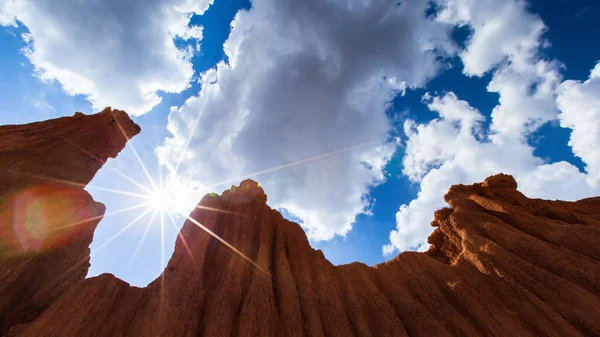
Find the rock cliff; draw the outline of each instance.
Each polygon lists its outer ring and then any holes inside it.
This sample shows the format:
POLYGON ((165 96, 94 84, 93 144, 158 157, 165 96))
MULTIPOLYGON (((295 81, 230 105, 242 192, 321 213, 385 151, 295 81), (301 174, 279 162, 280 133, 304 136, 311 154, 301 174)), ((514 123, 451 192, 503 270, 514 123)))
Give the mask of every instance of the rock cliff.
MULTIPOLYGON (((84 268, 59 291, 39 292, 39 311, 21 310, 17 318, 10 318, 14 308, 29 308, 25 296, 11 294, 12 289, 25 294, 19 287, 26 283, 29 290, 60 277, 70 277, 62 272, 76 261, 48 255, 63 249, 78 250, 84 258, 91 235, 89 231, 72 233, 73 239, 47 248, 48 254, 29 250, 32 259, 42 257, 55 266, 32 282, 27 280, 34 272, 23 263, 11 273, 26 281, 0 285, 0 314, 13 336, 400 336, 600 336, 600 197, 571 202, 529 199, 517 191, 517 184, 512 177, 500 174, 470 186, 456 185, 444 197, 450 207, 437 211, 431 224, 436 228, 429 240, 431 247, 426 253, 406 252, 387 262, 373 267, 358 263, 334 267, 319 251, 313 250, 300 226, 287 220, 266 204, 267 196, 256 182, 249 180, 218 195, 206 195, 182 227, 171 259, 160 277, 144 288, 135 288, 109 274, 82 280, 84 268)), ((20 159, 17 152, 11 161, 20 159)), ((63 147, 51 150, 60 153, 63 147)))
POLYGON ((73 116, 24 125, 0 125, 0 336, 7 333, 10 329, 14 332, 24 328, 26 324, 34 320, 77 282, 85 278, 89 264, 89 248, 96 226, 104 214, 105 206, 97 202, 83 189, 108 158, 114 158, 124 147, 128 139, 140 132, 140 128, 122 111, 107 108, 100 113, 88 116, 78 113, 73 116))

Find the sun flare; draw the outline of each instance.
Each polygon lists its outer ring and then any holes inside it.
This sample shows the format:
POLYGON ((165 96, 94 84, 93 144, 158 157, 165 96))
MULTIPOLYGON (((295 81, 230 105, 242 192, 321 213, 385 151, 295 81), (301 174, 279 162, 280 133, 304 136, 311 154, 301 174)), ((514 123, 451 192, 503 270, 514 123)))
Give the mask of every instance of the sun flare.
POLYGON ((169 206, 171 201, 168 194, 166 190, 162 189, 160 189, 156 191, 151 192, 149 196, 150 207, 158 211, 165 211, 167 210, 171 207, 169 206))
MULTIPOLYGON (((88 189, 93 189, 128 196, 140 200, 136 205, 105 213, 101 218, 136 210, 140 213, 133 219, 121 227, 117 232, 94 249, 91 255, 96 253, 108 246, 126 231, 136 225, 141 225, 145 227, 139 242, 132 256, 129 266, 133 265, 152 227, 159 226, 160 230, 161 265, 165 265, 165 218, 169 221, 175 231, 180 231, 175 220, 181 218, 192 223, 240 256, 270 278, 270 274, 250 258, 189 215, 194 209, 202 209, 207 211, 240 216, 245 215, 225 210, 199 205, 194 203, 211 190, 227 184, 314 161, 323 159, 364 146, 378 142, 378 140, 358 144, 322 154, 290 162, 286 164, 251 173, 234 179, 230 179, 204 186, 200 185, 177 174, 180 162, 173 166, 167 165, 170 170, 169 174, 163 175, 162 166, 158 166, 158 175, 153 176, 142 160, 133 143, 129 143, 129 148, 140 167, 147 181, 143 182, 130 176, 115 167, 109 165, 106 167, 139 188, 131 191, 91 185, 84 186, 88 189)), ((57 228, 62 229, 80 225, 96 219, 91 218, 66 224, 57 228)), ((80 186, 78 183, 39 176, 34 176, 41 179, 80 186)), ((184 237, 179 232, 179 236, 182 241, 190 258, 196 261, 184 237)), ((128 139, 126 134, 119 122, 115 119, 120 130, 124 137, 128 139)), ((92 155, 75 144, 71 143, 86 153, 92 155)), ((192 131, 188 138, 194 136, 192 131)), ((85 259, 79 263, 86 263, 85 259)), ((187 144, 183 152, 187 150, 187 144)))

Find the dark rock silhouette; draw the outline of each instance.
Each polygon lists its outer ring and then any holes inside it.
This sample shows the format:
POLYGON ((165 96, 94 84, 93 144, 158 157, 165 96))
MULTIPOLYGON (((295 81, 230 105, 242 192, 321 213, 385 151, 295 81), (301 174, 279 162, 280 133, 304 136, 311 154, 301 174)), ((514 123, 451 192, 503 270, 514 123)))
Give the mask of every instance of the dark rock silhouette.
MULTIPOLYGON (((0 312, 5 330, 16 336, 445 336, 600 336, 600 197, 571 202, 530 199, 519 193, 513 177, 501 174, 488 178, 481 184, 453 186, 444 198, 451 207, 436 211, 432 224, 436 229, 429 239, 431 247, 427 253, 406 252, 385 263, 372 267, 359 263, 333 267, 320 252, 313 250, 300 226, 283 218, 281 214, 267 206, 265 193, 255 181, 247 180, 220 195, 206 195, 181 229, 173 255, 161 276, 144 288, 133 287, 109 274, 82 280, 87 264, 60 289, 46 293, 36 290, 60 277, 71 277, 63 271, 72 267, 76 260, 50 256, 66 248, 79 259, 87 257, 91 231, 75 232, 72 240, 42 252, 32 251, 30 259, 42 258, 56 266, 26 285, 39 305, 36 312, 21 310, 20 316, 10 316, 14 308, 27 308, 30 299, 10 292, 24 293, 17 282, 0 284, 0 302, 0 312)), ((35 272, 23 262, 10 275, 27 281, 35 272)), ((60 157, 63 146, 50 150, 60 157)), ((0 273, 1 281, 7 278, 4 266, 0 273)), ((90 173, 100 166, 82 169, 90 173)), ((20 160, 17 153, 11 161, 20 160)))

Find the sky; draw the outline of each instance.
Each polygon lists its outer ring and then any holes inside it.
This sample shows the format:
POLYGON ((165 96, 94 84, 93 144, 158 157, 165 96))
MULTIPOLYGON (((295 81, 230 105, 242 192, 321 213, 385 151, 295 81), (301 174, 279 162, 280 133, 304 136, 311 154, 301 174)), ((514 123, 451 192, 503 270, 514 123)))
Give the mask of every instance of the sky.
POLYGON ((600 3, 593 0, 407 0, 403 1, 333 0, 202 0, 98 1, 0 0, 0 124, 18 124, 71 115, 76 111, 91 114, 109 106, 127 111, 143 129, 117 158, 109 161, 86 189, 108 209, 94 236, 89 277, 109 272, 136 286, 144 286, 158 276, 169 258, 179 229, 190 211, 206 192, 220 192, 248 177, 258 181, 268 194, 268 204, 303 227, 312 245, 336 265, 359 261, 373 266, 408 250, 426 251, 434 211, 445 206, 443 195, 453 183, 471 184, 501 172, 514 175, 521 191, 529 197, 570 200, 600 195, 600 27, 596 24, 600 3), (106 189, 142 194, 144 198, 111 192, 106 189))

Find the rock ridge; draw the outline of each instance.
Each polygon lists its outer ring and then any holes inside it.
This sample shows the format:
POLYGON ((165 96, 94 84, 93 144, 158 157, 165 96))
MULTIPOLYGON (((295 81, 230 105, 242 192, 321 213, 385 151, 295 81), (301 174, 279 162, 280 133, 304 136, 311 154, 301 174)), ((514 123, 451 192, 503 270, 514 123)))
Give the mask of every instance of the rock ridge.
POLYGON ((77 282, 85 278, 89 265, 89 248, 95 229, 105 212, 104 205, 95 201, 84 189, 107 159, 116 157, 129 139, 140 132, 140 128, 123 111, 107 108, 98 114, 86 115, 78 112, 73 116, 22 125, 0 125, 0 232, 0 336, 16 333, 34 320, 77 282))
MULTIPOLYGON (((436 228, 429 238, 430 248, 426 253, 406 252, 372 268, 359 262, 335 267, 318 251, 311 247, 303 229, 266 205, 267 196, 256 181, 246 180, 219 195, 211 194, 204 197, 182 227, 172 256, 162 274, 145 288, 132 287, 110 274, 73 281, 67 290, 54 297, 40 313, 23 324, 11 328, 9 334, 18 336, 385 336, 600 336, 600 197, 571 202, 531 199, 518 192, 516 182, 510 175, 498 174, 474 185, 454 185, 444 197, 449 207, 436 211, 431 225, 436 228)), ((8 308, 0 306, 0 315, 5 314, 8 308)))

